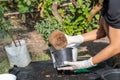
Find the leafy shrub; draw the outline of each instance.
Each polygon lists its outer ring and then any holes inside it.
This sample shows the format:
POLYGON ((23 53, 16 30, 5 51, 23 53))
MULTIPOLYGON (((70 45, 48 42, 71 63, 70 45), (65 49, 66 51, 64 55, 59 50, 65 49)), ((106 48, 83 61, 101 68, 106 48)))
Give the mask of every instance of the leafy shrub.
POLYGON ((80 34, 91 31, 92 30, 97 28, 98 24, 96 23, 96 19, 97 20, 99 16, 98 15, 92 20, 94 21, 89 21, 87 18, 87 17, 89 14, 91 9, 90 4, 91 2, 88 0, 77 0, 77 2, 78 8, 76 9, 73 5, 69 5, 68 7, 70 14, 70 15, 65 16, 63 24, 63 29, 66 34, 73 35, 80 34))
POLYGON ((57 29, 60 30, 62 30, 62 28, 61 24, 56 21, 55 19, 47 18, 43 20, 40 20, 40 22, 36 23, 35 28, 44 38, 47 42, 48 40, 48 38, 51 32, 57 29))
POLYGON ((3 38, 8 34, 10 28, 11 30, 12 26, 9 20, 6 20, 3 18, 4 14, 4 9, 1 5, 0 8, 0 37, 3 38))
MULTIPOLYGON (((94 3, 90 1, 92 0, 76 0, 78 7, 77 9, 72 5, 71 4, 66 8, 62 9, 64 8, 59 8, 58 12, 59 12, 64 20, 64 22, 62 24, 62 28, 64 32, 70 35, 74 35, 83 33, 88 32, 92 30, 97 28, 98 24, 97 21, 99 16, 98 14, 93 18, 91 22, 87 20, 87 16, 88 16, 90 12, 92 7, 91 8, 91 3, 94 3), (67 9, 67 12, 66 10, 67 9)), ((6 3, 1 2, 0 4, 5 7, 8 8, 10 7, 11 10, 12 11, 18 11, 23 13, 28 12, 40 11, 41 14, 41 12, 43 13, 43 17, 42 18, 45 18, 54 17, 52 13, 52 6, 53 2, 59 1, 61 4, 68 1, 64 0, 16 0, 14 1, 9 1, 9 3, 6 3), (11 4, 9 5, 7 4, 11 4), (9 6, 13 6, 11 7, 9 6), (42 9, 43 7, 43 11, 42 9)), ((40 23, 36 23, 36 25, 38 25, 42 23, 43 24, 41 19, 40 23)), ((44 24, 48 25, 45 22, 46 21, 42 21, 45 23, 44 24)), ((60 23, 56 24, 56 25, 60 25, 58 24, 60 23)), ((46 36, 46 32, 44 35, 46 36)), ((38 29, 37 27, 36 31, 38 29)), ((47 37, 44 38, 47 39, 47 37)), ((41 17, 41 15, 39 16, 41 17)), ((33 16, 34 18, 34 15, 33 16)))
POLYGON ((36 7, 37 0, 15 0, 15 3, 19 11, 23 13, 26 12, 30 11, 31 13, 36 7))

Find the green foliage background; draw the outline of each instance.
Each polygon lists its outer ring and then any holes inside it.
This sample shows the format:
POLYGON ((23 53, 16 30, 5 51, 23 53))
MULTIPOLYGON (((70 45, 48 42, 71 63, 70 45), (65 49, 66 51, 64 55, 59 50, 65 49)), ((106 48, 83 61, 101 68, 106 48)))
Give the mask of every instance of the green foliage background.
MULTIPOLYGON (((68 5, 67 10, 64 8, 59 8, 58 11, 60 14, 60 15, 63 14, 65 15, 63 16, 62 17, 64 21, 61 23, 58 22, 58 20, 56 20, 52 13, 52 6, 53 2, 60 2, 62 4, 64 2, 66 2, 66 0, 9 0, 11 1, 4 2, 0 2, 1 8, 2 8, 0 14, 0 20, 2 20, 1 22, 3 23, 3 16, 2 18, 3 14, 2 11, 4 10, 5 13, 12 12, 19 12, 23 14, 27 13, 25 12, 30 12, 30 13, 40 11, 38 11, 38 7, 41 3, 44 9, 43 14, 44 14, 44 18, 42 19, 39 20, 41 21, 36 22, 35 29, 41 34, 42 34, 46 41, 48 40, 48 37, 50 33, 54 30, 59 29, 66 33, 66 34, 71 35, 75 35, 85 33, 97 28, 98 26, 97 20, 99 19, 99 14, 96 14, 94 18, 90 21, 87 20, 87 16, 89 15, 91 8, 92 10, 91 3, 92 3, 91 0, 76 0, 78 6, 77 10, 73 5, 68 5), (50 20, 46 22, 47 19, 51 19, 50 20), (49 29, 48 27, 49 25, 49 29)), ((6 26, 2 25, 1 25, 0 29, 2 29, 6 26)), ((7 20, 5 21, 6 23, 4 24, 9 24, 7 20)))

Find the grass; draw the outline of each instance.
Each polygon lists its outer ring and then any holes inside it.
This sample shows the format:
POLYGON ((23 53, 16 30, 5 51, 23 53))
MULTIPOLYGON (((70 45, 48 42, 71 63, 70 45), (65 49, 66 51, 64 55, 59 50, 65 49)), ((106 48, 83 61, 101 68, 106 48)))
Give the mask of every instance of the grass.
POLYGON ((7 58, 7 57, 1 61, 0 62, 0 74, 4 73, 8 73, 8 71, 11 67, 10 68, 9 62, 7 58))
POLYGON ((36 54, 32 54, 31 56, 32 58, 32 61, 41 61, 46 60, 50 60, 50 56, 44 53, 40 53, 36 54))

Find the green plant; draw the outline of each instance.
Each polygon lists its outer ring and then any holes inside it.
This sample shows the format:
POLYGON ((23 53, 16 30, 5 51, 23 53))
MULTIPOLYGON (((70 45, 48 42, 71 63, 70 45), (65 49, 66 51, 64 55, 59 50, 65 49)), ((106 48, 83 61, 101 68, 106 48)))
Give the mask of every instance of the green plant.
POLYGON ((16 47, 16 44, 13 36, 13 32, 11 30, 13 26, 10 22, 11 21, 7 20, 3 17, 4 15, 4 10, 2 6, 0 6, 0 38, 4 38, 9 36, 11 38, 15 45, 16 47))
POLYGON ((3 8, 5 12, 9 12, 10 10, 8 7, 8 2, 6 1, 0 1, 0 6, 3 8))
POLYGON ((0 8, 0 33, 1 33, 0 37, 5 38, 3 37, 7 36, 8 33, 9 35, 9 29, 13 28, 12 27, 12 26, 9 20, 6 20, 3 18, 4 14, 4 9, 1 5, 0 8))
POLYGON ((46 17, 53 16, 52 11, 52 6, 53 2, 62 2, 66 0, 48 0, 41 2, 43 3, 44 11, 44 16, 46 17))
MULTIPOLYGON (((64 20, 62 24, 62 30, 66 33, 70 35, 74 35, 83 33, 88 32, 92 30, 97 28, 98 24, 97 21, 99 16, 98 14, 93 18, 91 22, 87 20, 87 16, 88 16, 92 7, 90 6, 92 2, 89 0, 76 0, 78 7, 79 8, 75 8, 73 5, 69 4, 66 9, 62 8, 59 8, 58 11, 62 16, 63 20, 64 20), (66 10, 67 8, 67 12, 66 10)), ((40 16, 43 20, 44 19, 51 17, 54 17, 52 13, 52 6, 53 2, 57 2, 59 1, 61 4, 67 2, 66 0, 14 0, 16 1, 13 0, 8 2, 1 2, 0 4, 6 8, 5 10, 15 11, 15 12, 17 11, 22 12, 22 13, 28 12, 32 15, 33 19, 35 17, 33 16, 37 14, 32 14, 30 13, 32 12, 40 11, 40 16), (8 5, 9 4, 11 5, 8 5), (7 9, 8 8, 10 9, 7 9)), ((22 19, 24 19, 24 21, 27 19, 24 14, 22 15, 22 19)), ((40 24, 42 21, 41 19, 40 24)), ((47 33, 43 34, 46 35, 46 34, 47 33)), ((38 24, 37 22, 36 24, 38 24)))
POLYGON ((92 20, 94 21, 90 21, 87 19, 87 15, 88 16, 91 9, 90 4, 91 2, 88 0, 77 0, 77 2, 78 8, 76 9, 73 5, 69 5, 68 8, 70 12, 71 15, 66 16, 64 19, 63 25, 63 29, 66 34, 73 35, 79 34, 91 31, 92 30, 97 28, 98 24, 96 22, 97 18, 98 20, 98 15, 92 20))
POLYGON ((7 57, 0 56, 1 60, 0 61, 0 74, 5 73, 7 73, 10 68, 11 68, 9 64, 9 62, 7 58, 7 57))
POLYGON ((15 2, 17 5, 15 6, 17 6, 19 11, 23 13, 26 12, 30 11, 31 13, 36 7, 37 0, 15 0, 15 2))
POLYGON ((55 19, 51 18, 47 18, 43 20, 40 20, 40 22, 36 23, 35 28, 44 38, 47 42, 48 40, 48 38, 51 32, 57 29, 62 30, 62 28, 61 24, 56 21, 55 19))

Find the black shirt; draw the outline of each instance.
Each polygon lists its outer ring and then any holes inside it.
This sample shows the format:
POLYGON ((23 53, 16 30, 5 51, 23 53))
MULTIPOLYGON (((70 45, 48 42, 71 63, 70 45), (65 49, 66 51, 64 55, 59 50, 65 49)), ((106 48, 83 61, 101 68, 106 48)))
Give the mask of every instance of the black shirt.
POLYGON ((118 28, 120 28, 120 0, 104 0, 103 4, 102 15, 107 23, 113 27, 118 28))

